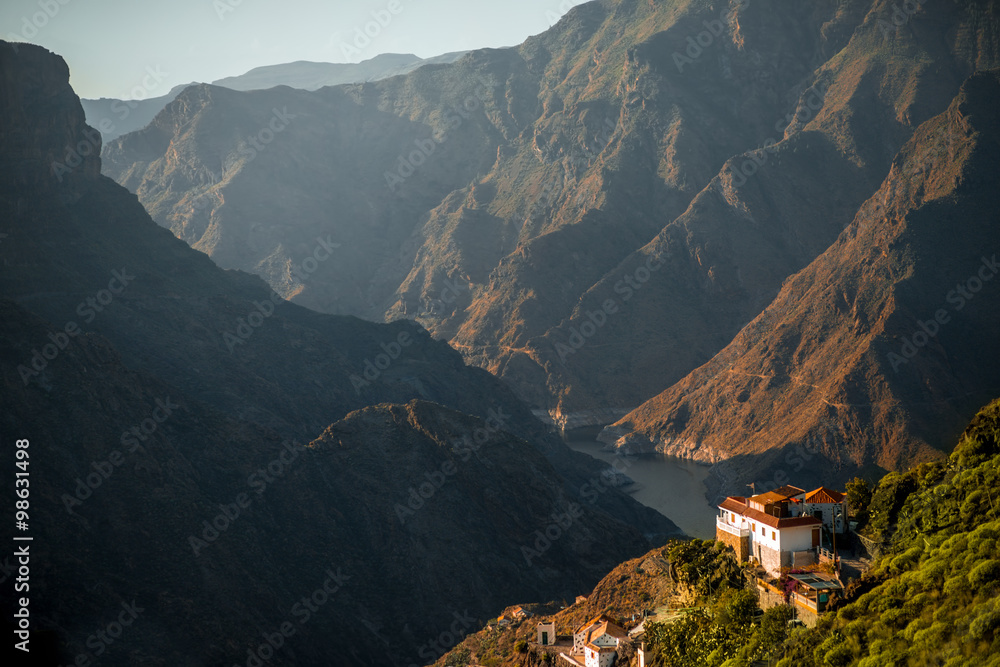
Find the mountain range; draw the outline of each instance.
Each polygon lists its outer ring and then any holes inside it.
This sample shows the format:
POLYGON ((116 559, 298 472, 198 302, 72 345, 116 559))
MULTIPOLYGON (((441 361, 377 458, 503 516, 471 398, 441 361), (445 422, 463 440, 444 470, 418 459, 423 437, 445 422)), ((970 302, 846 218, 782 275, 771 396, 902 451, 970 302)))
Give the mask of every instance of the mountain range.
MULTIPOLYGON (((257 276, 222 268, 153 222, 134 195, 101 174, 100 135, 87 124, 64 61, 39 46, 0 44, 0 211, 2 215, 2 432, 5 441, 23 440, 30 454, 31 610, 34 628, 57 633, 65 662, 100 659, 105 664, 197 665, 245 663, 275 651, 271 664, 328 664, 328 638, 338 632, 358 637, 339 665, 411 664, 422 646, 462 619, 457 631, 472 631, 495 609, 535 591, 565 597, 598 580, 614 564, 681 532, 665 517, 637 503, 608 479, 604 465, 570 450, 496 378, 463 362, 459 354, 412 322, 381 324, 317 313, 281 299, 257 276), (113 647, 94 638, 125 606, 130 616, 129 636, 113 647), (451 591, 456 607, 441 605, 441 591, 451 591)), ((4 586, 3 607, 14 613, 13 588, 4 586)), ((14 504, 7 504, 3 516, 14 527, 14 504)), ((1 485, 13 496, 12 474, 1 485)))
MULTIPOLYGON (((212 85, 243 91, 285 86, 313 91, 322 87, 377 80, 410 72, 426 64, 449 63, 461 57, 466 52, 454 52, 424 59, 411 54, 382 54, 358 63, 332 63, 301 61, 255 68, 241 75, 227 77, 214 81, 212 85)), ((157 68, 149 68, 129 99, 107 98, 81 99, 88 125, 99 130, 104 141, 108 142, 122 135, 142 129, 184 89, 197 83, 175 86, 164 96, 148 97, 157 88, 165 75, 157 68)))
MULTIPOLYGON (((556 430, 598 425, 604 446, 623 455, 665 453, 712 465, 707 498, 788 484, 839 487, 854 475, 881 480, 883 505, 900 498, 900 478, 931 488, 950 469, 944 459, 980 406, 1000 395, 997 191, 1000 150, 1000 13, 997 0, 946 0, 902 6, 890 0, 595 1, 573 7, 554 27, 514 48, 477 50, 426 61, 392 54, 350 66, 300 62, 256 69, 241 77, 177 87, 159 99, 81 101, 70 87, 67 63, 39 46, 0 44, 0 434, 31 462, 32 622, 59 639, 61 664, 330 664, 332 642, 343 665, 405 665, 455 659, 445 652, 512 603, 548 599, 551 614, 607 576, 593 602, 562 614, 568 623, 614 597, 621 611, 642 601, 626 575, 637 567, 659 582, 663 543, 682 534, 670 519, 630 498, 628 478, 567 446, 556 430), (108 642, 102 630, 127 615, 127 634, 108 642)), ((875 521, 917 525, 898 505, 875 521)), ((837 656, 859 648, 810 635, 837 656)), ((690 548, 724 560, 724 549, 692 542, 690 548)), ((986 515, 982 494, 957 506, 986 515)), ((9 615, 20 605, 5 586, 0 603, 9 615)), ((3 506, 6 525, 16 527, 14 505, 3 506)), ((7 475, 0 492, 12 497, 14 477, 7 475)), ((933 567, 945 556, 926 543, 933 567)), ((928 512, 939 529, 950 519, 928 512)))
POLYGON ((791 7, 776 2, 674 3, 604 0, 575 6, 556 26, 513 49, 473 51, 452 64, 428 65, 405 76, 314 91, 276 89, 238 93, 211 86, 190 87, 143 130, 112 141, 104 150, 104 172, 136 194, 156 221, 224 267, 260 274, 282 297, 319 311, 387 321, 413 319, 475 364, 505 381, 537 413, 562 428, 618 422, 603 435, 607 442, 730 464, 716 469, 716 487, 732 489, 781 472, 835 484, 866 468, 884 470, 945 450, 979 403, 998 390, 976 350, 986 343, 998 294, 987 289, 933 344, 949 362, 929 350, 911 363, 887 362, 928 317, 917 306, 945 301, 955 281, 971 278, 996 233, 987 220, 990 170, 953 148, 990 153, 991 128, 981 109, 995 101, 989 73, 1000 65, 996 3, 956 1, 922 5, 908 14, 886 0, 826 1, 791 7), (862 301, 835 281, 860 278, 856 257, 880 257, 904 220, 962 193, 948 214, 982 222, 900 235, 899 258, 913 242, 925 249, 913 281, 903 274, 865 274, 866 287, 885 307, 862 301), (825 377, 803 376, 820 389, 751 377, 794 372, 804 364, 825 377), (308 253, 318 237, 340 245, 334 261, 312 262, 308 253), (890 293, 898 282, 923 285, 904 309, 890 293), (797 295, 808 301, 781 333, 770 328, 792 305, 797 295), (757 343, 763 371, 742 353, 757 343), (871 360, 840 364, 866 348, 871 360), (878 228, 846 244, 859 227, 878 228), (838 337, 820 342, 814 337, 837 328, 838 337), (928 192, 911 190, 927 179, 936 186, 928 192), (924 411, 922 406, 941 397, 948 403, 924 411), (894 200, 893 219, 886 218, 885 198, 894 200), (947 234, 952 245, 933 242, 935 233, 947 234), (960 260, 944 252, 964 247, 960 260))

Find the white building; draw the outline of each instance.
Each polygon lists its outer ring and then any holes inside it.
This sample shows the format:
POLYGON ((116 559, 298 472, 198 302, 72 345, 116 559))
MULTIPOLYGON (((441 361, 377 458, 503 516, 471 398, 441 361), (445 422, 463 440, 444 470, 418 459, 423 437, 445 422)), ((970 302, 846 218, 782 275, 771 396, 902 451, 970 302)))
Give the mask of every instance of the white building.
POLYGON ((571 653, 575 655, 583 655, 585 667, 611 667, 615 660, 620 643, 628 638, 628 633, 606 616, 601 615, 584 624, 574 632, 574 645, 571 653))
MULTIPOLYGON (((843 504, 843 495, 821 488, 808 494, 798 487, 786 486, 775 490, 748 498, 729 497, 719 505, 720 512, 717 518, 717 539, 733 546, 741 563, 753 557, 773 576, 778 576, 782 567, 798 567, 816 562, 817 551, 820 546, 824 512, 829 515, 831 528, 836 514, 834 507, 843 504), (812 502, 804 502, 809 497, 812 502)), ((845 511, 838 524, 843 526, 846 519, 845 511)))
POLYGON ((550 621, 550 622, 537 623, 537 644, 541 646, 549 646, 555 644, 557 639, 555 623, 550 621))
POLYGON ((798 500, 796 508, 803 515, 811 515, 821 519, 828 530, 841 534, 846 532, 848 517, 846 494, 823 487, 803 495, 798 500))

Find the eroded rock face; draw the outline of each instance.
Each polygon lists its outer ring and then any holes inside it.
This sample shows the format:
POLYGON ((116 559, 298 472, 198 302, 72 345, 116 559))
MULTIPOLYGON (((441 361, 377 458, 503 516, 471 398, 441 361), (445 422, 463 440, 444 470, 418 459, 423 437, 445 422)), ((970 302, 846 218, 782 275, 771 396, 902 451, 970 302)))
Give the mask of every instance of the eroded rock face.
POLYGON ((995 102, 1000 98, 1000 74, 995 70, 970 76, 946 111, 924 122, 895 157, 882 184, 832 246, 805 269, 787 281, 776 299, 722 352, 673 387, 635 410, 601 434, 606 443, 646 442, 657 450, 705 459, 730 459, 718 469, 727 491, 740 492, 745 482, 787 481, 803 470, 809 481, 845 480, 860 470, 898 470, 946 451, 975 407, 997 392, 1000 362, 993 350, 994 333, 1000 325, 1000 282, 1000 235, 995 167, 1000 151, 1000 120, 995 102))
MULTIPOLYGON (((5 440, 30 439, 33 549, 32 616, 36 628, 54 630, 63 644, 62 665, 96 648, 87 639, 128 607, 135 613, 128 631, 99 657, 106 664, 242 664, 288 622, 291 629, 269 663, 329 665, 331 637, 357 637, 338 665, 384 665, 420 662, 419 650, 461 617, 468 632, 510 602, 532 595, 571 596, 593 584, 608 568, 677 530, 673 523, 612 488, 588 503, 579 489, 602 472, 600 464, 568 450, 494 376, 464 365, 459 354, 412 322, 382 324, 316 313, 278 298, 259 277, 221 268, 153 222, 133 195, 101 174, 96 152, 64 175, 51 167, 89 135, 63 60, 39 47, 0 43, 0 218, 3 222, 0 313, 2 430, 5 440), (547 549, 535 546, 553 523, 560 532, 547 549), (543 552, 527 560, 521 546, 543 552)), ((0 597, 6 611, 15 607, 10 587, 0 597)), ((12 475, 0 487, 13 496, 12 475)))
POLYGON ((414 318, 473 363, 504 379, 519 396, 563 426, 604 423, 617 411, 631 410, 711 359, 775 298, 784 282, 827 249, 886 177, 893 157, 923 122, 944 111, 969 73, 997 65, 995 15, 949 3, 927 6, 897 26, 888 0, 851 3, 690 3, 686 7, 624 0, 578 5, 556 26, 515 49, 474 51, 452 65, 425 67, 402 78, 310 92, 279 89, 242 94, 211 87, 189 89, 144 131, 120 139, 105 150, 105 172, 137 193, 157 221, 226 267, 258 273, 284 296, 315 309, 373 319, 414 318), (285 109, 295 117, 279 132, 265 133, 274 113, 285 109), (320 262, 314 257, 322 238, 340 247, 320 262), (954 67, 927 68, 931 62, 956 62, 954 67))

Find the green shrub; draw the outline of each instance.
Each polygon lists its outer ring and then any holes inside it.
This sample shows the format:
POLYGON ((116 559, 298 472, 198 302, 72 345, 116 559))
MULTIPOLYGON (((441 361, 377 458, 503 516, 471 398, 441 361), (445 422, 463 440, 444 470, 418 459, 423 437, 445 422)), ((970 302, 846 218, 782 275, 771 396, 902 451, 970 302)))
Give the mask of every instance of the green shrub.
POLYGON ((824 663, 833 667, 846 667, 851 664, 854 657, 850 647, 842 644, 827 652, 824 658, 824 663))
POLYGON ((881 622, 887 626, 899 629, 906 626, 909 622, 911 617, 902 608, 895 608, 893 609, 889 609, 882 614, 880 618, 881 622))
POLYGON ((1000 626, 1000 611, 991 611, 981 615, 972 622, 969 627, 969 635, 975 640, 991 640, 1000 626))
POLYGON ((943 591, 946 596, 952 597, 956 597, 971 593, 972 589, 969 583, 967 576, 963 573, 959 573, 944 582, 943 591))
POLYGON ((1000 580, 1000 561, 996 560, 987 560, 974 567, 970 572, 968 579, 973 588, 980 588, 994 581, 1000 580))

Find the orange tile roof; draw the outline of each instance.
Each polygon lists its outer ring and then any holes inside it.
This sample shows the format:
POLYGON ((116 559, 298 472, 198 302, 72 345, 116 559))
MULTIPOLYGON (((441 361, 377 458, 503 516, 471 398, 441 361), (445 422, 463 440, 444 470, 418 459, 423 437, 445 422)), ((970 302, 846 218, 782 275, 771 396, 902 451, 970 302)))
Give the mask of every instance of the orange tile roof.
POLYGON ((603 622, 614 622, 606 613, 601 613, 578 627, 574 634, 578 634, 596 624, 603 622))
POLYGON ((822 525, 822 520, 810 516, 789 517, 781 518, 775 517, 755 509, 746 506, 730 496, 720 504, 720 508, 743 516, 773 528, 781 529, 809 525, 822 525))
POLYGON ((752 496, 749 500, 766 504, 771 503, 785 501, 794 496, 804 494, 805 490, 790 485, 786 485, 776 489, 763 493, 752 496))
POLYGON ((749 501, 764 504, 770 504, 787 500, 787 497, 772 491, 756 495, 749 498, 749 501))
POLYGON ((808 503, 825 504, 838 504, 844 501, 844 494, 821 486, 815 490, 806 495, 804 502, 808 503))
POLYGON ((627 632, 622 628, 612 621, 605 620, 592 631, 587 639, 590 641, 606 634, 618 639, 624 639, 628 637, 627 632))

